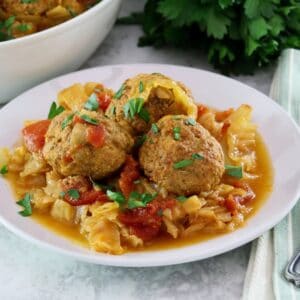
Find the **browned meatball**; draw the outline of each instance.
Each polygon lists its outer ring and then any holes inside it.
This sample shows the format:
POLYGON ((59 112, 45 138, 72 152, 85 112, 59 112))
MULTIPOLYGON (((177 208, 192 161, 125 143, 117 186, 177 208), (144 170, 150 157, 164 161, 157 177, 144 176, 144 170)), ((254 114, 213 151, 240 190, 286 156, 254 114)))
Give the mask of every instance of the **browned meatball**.
POLYGON ((133 138, 115 122, 95 112, 83 110, 79 113, 74 115, 69 111, 64 112, 53 119, 46 135, 46 141, 43 150, 44 157, 47 161, 56 171, 65 176, 76 175, 90 176, 95 179, 100 179, 111 174, 119 168, 124 162, 127 154, 131 149, 133 145, 133 138), (83 120, 80 116, 87 116, 87 120, 98 124, 93 125, 83 120))
POLYGON ((224 171, 224 155, 221 146, 215 138, 204 128, 192 119, 182 116, 166 116, 153 125, 152 129, 148 132, 146 140, 140 150, 139 155, 140 163, 146 175, 153 181, 170 192, 180 195, 188 195, 195 194, 212 189, 215 185, 219 183, 224 171))
POLYGON ((190 91, 181 83, 175 81, 168 77, 158 73, 154 73, 150 74, 141 74, 126 80, 119 91, 116 95, 107 111, 109 116, 115 118, 123 127, 127 127, 132 130, 133 133, 143 133, 148 131, 152 123, 157 121, 163 116, 171 114, 181 114, 190 116, 196 118, 197 114, 197 109, 190 91))

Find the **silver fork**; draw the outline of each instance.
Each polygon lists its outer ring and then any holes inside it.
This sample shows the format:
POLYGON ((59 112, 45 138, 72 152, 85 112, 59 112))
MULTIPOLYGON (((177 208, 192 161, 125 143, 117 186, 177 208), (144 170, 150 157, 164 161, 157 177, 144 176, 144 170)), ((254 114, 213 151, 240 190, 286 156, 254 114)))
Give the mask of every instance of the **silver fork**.
POLYGON ((285 270, 285 274, 284 274, 286 279, 291 282, 297 287, 300 288, 300 275, 299 270, 297 273, 297 265, 298 267, 298 271, 300 268, 300 250, 290 261, 287 266, 285 270))

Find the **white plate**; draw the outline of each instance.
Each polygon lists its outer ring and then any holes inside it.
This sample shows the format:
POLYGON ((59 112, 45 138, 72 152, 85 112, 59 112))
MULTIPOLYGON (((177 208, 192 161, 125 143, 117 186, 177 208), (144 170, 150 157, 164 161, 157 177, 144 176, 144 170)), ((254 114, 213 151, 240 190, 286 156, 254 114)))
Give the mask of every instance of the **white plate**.
POLYGON ((0 220, 6 227, 20 236, 37 244, 81 260, 98 264, 118 266, 158 266, 175 264, 203 259, 225 252, 242 245, 254 239, 278 223, 292 208, 300 195, 300 166, 299 162, 300 144, 300 137, 299 128, 289 117, 284 110, 269 98, 254 89, 229 78, 212 73, 195 69, 182 67, 165 65, 141 64, 137 65, 120 65, 100 67, 69 74, 47 82, 36 87, 19 96, 0 111, 0 126, 1 130, 0 145, 12 147, 20 135, 24 119, 37 119, 46 117, 51 103, 56 97, 58 91, 76 82, 99 81, 116 90, 126 78, 142 73, 160 72, 184 83, 191 89, 195 99, 200 102, 221 109, 238 106, 244 103, 250 104, 254 109, 254 120, 268 147, 275 171, 274 186, 273 192, 265 204, 257 214, 249 220, 244 227, 234 232, 203 242, 182 248, 158 251, 132 253, 116 256, 93 252, 73 244, 68 240, 51 232, 29 218, 23 218, 18 215, 19 208, 15 203, 11 190, 5 181, 1 178, 0 185, 1 192, 0 211, 0 220))

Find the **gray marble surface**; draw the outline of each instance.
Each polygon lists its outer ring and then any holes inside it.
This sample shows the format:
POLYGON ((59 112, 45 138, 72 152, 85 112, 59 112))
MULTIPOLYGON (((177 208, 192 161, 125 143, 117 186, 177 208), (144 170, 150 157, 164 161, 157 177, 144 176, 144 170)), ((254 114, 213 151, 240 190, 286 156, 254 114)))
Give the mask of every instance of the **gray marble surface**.
MULTIPOLYGON (((65 300, 86 299, 103 299, 107 300, 122 299, 142 300, 161 299, 159 300, 183 299, 187 300, 202 299, 212 300, 217 299, 228 300, 240 299, 250 250, 249 244, 228 253, 202 261, 169 267, 143 268, 118 268, 93 265, 77 261, 37 247, 15 236, 0 225, 0 300, 44 300, 61 299, 65 300)), ((115 26, 113 30, 97 51, 81 68, 86 68, 101 65, 125 63, 164 63, 190 66, 203 69, 211 70, 205 57, 195 51, 187 51, 171 49, 138 48, 136 45, 137 39, 141 32, 137 26, 115 26)), ((272 67, 259 72, 254 76, 242 76, 235 78, 268 94, 273 71, 272 67)), ((121 14, 125 15, 131 11, 136 11, 142 8, 144 1, 136 0, 128 0, 123 2, 121 14)))

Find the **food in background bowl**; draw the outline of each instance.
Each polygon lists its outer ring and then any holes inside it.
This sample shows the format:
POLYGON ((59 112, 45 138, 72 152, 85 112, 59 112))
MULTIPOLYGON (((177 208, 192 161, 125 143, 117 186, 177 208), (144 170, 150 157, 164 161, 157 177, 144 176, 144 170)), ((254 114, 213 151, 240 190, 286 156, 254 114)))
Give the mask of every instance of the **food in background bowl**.
MULTIPOLYGON (((12 39, 0 42, 0 103, 7 102, 25 90, 30 88, 39 83, 64 73, 73 71, 80 67, 90 56, 94 52, 110 31, 117 17, 121 4, 121 0, 103 0, 76 17, 52 27, 34 34, 30 34, 21 38, 12 39)), ((10 22, 4 22, 6 26, 10 27, 10 22)), ((0 31, 0 36, 2 31, 3 27, 0 31)))
MULTIPOLYGON (((22 216, 33 216, 43 224, 46 219, 50 228, 60 226, 62 232, 71 233, 64 228, 74 228, 73 234, 84 237, 89 247, 95 251, 118 254, 134 250, 144 250, 166 244, 170 247, 197 242, 203 239, 230 232, 245 224, 247 218, 255 212, 271 190, 273 180, 272 168, 267 151, 251 119, 252 108, 248 105, 242 105, 236 109, 221 111, 201 105, 196 106, 186 94, 176 100, 183 107, 198 107, 195 116, 183 115, 184 111, 166 111, 156 119, 149 118, 145 120, 144 115, 150 115, 142 92, 149 90, 149 96, 159 86, 166 86, 164 76, 156 77, 156 86, 144 76, 138 75, 139 83, 133 99, 142 99, 127 107, 131 98, 122 103, 124 118, 117 120, 114 103, 127 94, 123 87, 114 95, 101 84, 89 83, 84 85, 76 84, 58 93, 58 104, 52 103, 47 120, 31 121, 24 124, 22 145, 11 151, 3 148, 0 153, 0 163, 1 171, 11 184, 18 198, 22 216), (148 129, 145 133, 136 132, 134 123, 130 122, 134 118, 146 122, 148 129), (128 119, 127 126, 119 125, 128 119)), ((157 97, 156 102, 165 101, 165 97, 157 97)))
POLYGON ((54 26, 66 21, 82 13, 94 5, 100 2, 99 0, 24 0, 4 0, 0 2, 0 42, 28 35, 54 26))

